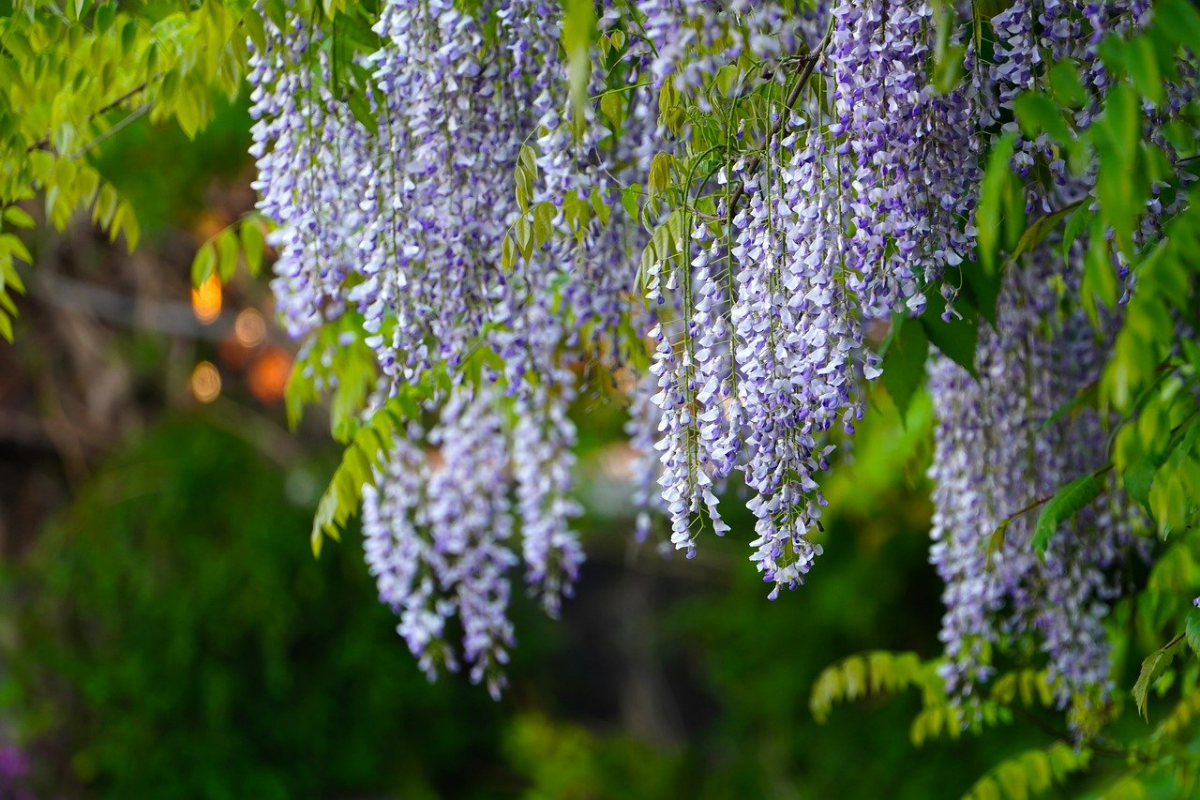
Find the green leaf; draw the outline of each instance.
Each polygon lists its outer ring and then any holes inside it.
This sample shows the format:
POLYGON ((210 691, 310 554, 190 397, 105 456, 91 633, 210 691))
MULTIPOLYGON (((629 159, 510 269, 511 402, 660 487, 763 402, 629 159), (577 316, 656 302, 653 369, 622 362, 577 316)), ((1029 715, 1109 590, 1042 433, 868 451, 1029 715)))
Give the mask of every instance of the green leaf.
POLYGON ((32 228, 35 224, 33 218, 25 211, 19 207, 15 206, 10 206, 4 209, 3 218, 4 222, 14 227, 21 228, 32 228))
POLYGON ((510 234, 506 234, 503 239, 502 243, 501 264, 502 268, 506 273, 512 271, 515 265, 517 252, 517 248, 510 234))
POLYGON ((1043 131, 1060 144, 1065 144, 1073 138, 1071 128, 1054 102, 1048 95, 1038 92, 1025 92, 1018 97, 1014 104, 1014 111, 1022 127, 1031 140, 1043 131))
POLYGON ((1052 93, 1060 105, 1075 108, 1082 108, 1087 104, 1089 97, 1074 65, 1068 60, 1057 64, 1049 71, 1048 78, 1052 93))
POLYGON ((379 126, 374 112, 364 93, 354 90, 349 93, 346 98, 346 105, 360 124, 369 131, 375 130, 379 126))
POLYGON ((1006 540, 1007 531, 1015 517, 1009 516, 1004 518, 995 530, 990 538, 987 553, 987 565, 990 569, 994 555, 1002 550, 1006 540))
POLYGON ((97 32, 102 33, 106 33, 111 27, 114 21, 117 9, 115 3, 105 3, 96 10, 94 21, 94 27, 97 32))
POLYGON ((1148 693, 1153 684, 1164 673, 1171 663, 1175 654, 1175 649, 1184 637, 1180 636, 1153 653, 1143 661, 1138 678, 1132 691, 1139 714, 1148 721, 1147 706, 1148 693))
POLYGON ((1092 473, 1075 480, 1059 489, 1049 501, 1045 503, 1037 521, 1031 543, 1038 555, 1043 557, 1050 541, 1059 526, 1074 517, 1077 513, 1096 499, 1105 490, 1104 474, 1092 473))
POLYGON ((213 274, 217 261, 217 254, 212 242, 206 242, 197 252, 192 263, 191 272, 192 286, 197 288, 202 284, 213 274))
POLYGON ((228 283, 234 275, 238 261, 238 240, 231 228, 226 228, 217 239, 218 260, 217 269, 219 277, 222 283, 228 283))
POLYGON ((264 237, 261 226, 255 218, 251 217, 243 220, 240 227, 240 235, 244 257, 248 268, 251 274, 257 276, 261 269, 264 254, 265 244, 264 237))
POLYGON ((1158 467, 1161 466, 1161 459, 1156 459, 1146 455, 1132 464, 1122 475, 1123 486, 1127 494, 1141 506, 1147 513, 1151 513, 1150 502, 1150 495, 1158 467))
POLYGON ((515 171, 516 193, 516 199, 519 207, 522 213, 528 213, 530 203, 533 191, 533 179, 530 173, 523 165, 519 163, 515 171))
POLYGON ((1033 225, 1029 226, 1020 238, 1015 249, 1010 257, 1010 264, 1025 253, 1033 251, 1058 225, 1064 218, 1081 208, 1084 201, 1080 200, 1044 215, 1036 220, 1033 225))
POLYGON ((1093 136, 1099 157, 1099 169, 1096 181, 1096 189, 1103 219, 1113 230, 1116 241, 1122 252, 1131 257, 1136 253, 1133 236, 1136 221, 1141 214, 1149 191, 1149 180, 1141 162, 1142 113, 1136 92, 1128 85, 1118 85, 1112 89, 1105 100, 1103 113, 1093 126, 1093 136))
POLYGON ((134 19, 126 22, 121 32, 121 46, 123 54, 127 56, 132 53, 137 40, 138 24, 134 19))
POLYGON ((607 225, 611 216, 611 209, 604 199, 601 195, 597 187, 593 187, 590 194, 589 199, 593 210, 603 225, 607 225))
POLYGON ((1194 608, 1188 612, 1185 623, 1185 634, 1187 642, 1195 655, 1200 656, 1200 609, 1194 608))
POLYGON ((726 97, 732 97, 732 91, 736 84, 740 73, 739 67, 735 64, 728 64, 719 70, 714 79, 714 86, 726 97))
POLYGON ((532 182, 537 180, 538 170, 536 152, 528 145, 522 145, 519 151, 518 158, 518 167, 524 169, 528 174, 532 182))
POLYGON ((1092 383, 1080 390, 1069 400, 1057 408, 1041 425, 1041 430, 1047 430, 1064 417, 1074 414, 1078 409, 1086 407, 1095 407, 1098 395, 1098 383, 1092 383))
POLYGON ((119 232, 124 232, 128 252, 133 252, 139 239, 139 228, 135 212, 129 204, 119 200, 109 232, 110 240, 114 241, 119 232))
POLYGON ((941 352, 950 358, 975 378, 979 378, 975 364, 975 354, 978 337, 978 316, 974 309, 963 302, 955 306, 955 314, 948 323, 941 318, 946 306, 944 299, 938 291, 928 291, 926 310, 919 319, 930 342, 941 352))
POLYGON ((253 7, 245 13, 243 20, 249 37, 253 43, 256 51, 261 54, 266 52, 267 46, 267 40, 264 25, 261 17, 253 7))
POLYGON ((1074 243, 1084 231, 1088 229, 1094 219, 1095 215, 1087 206, 1077 203, 1074 209, 1067 218, 1062 237, 1061 250, 1065 262, 1070 256, 1070 251, 1074 243))
POLYGON ((573 106, 573 119, 577 133, 582 130, 581 126, 585 123, 585 108, 587 100, 587 86, 592 71, 590 54, 592 37, 595 29, 596 14, 594 0, 563 0, 563 13, 561 27, 561 35, 563 50, 567 56, 571 95, 573 106))
POLYGON ((1014 151, 1015 135, 1009 132, 999 139, 993 146, 988 158, 988 165, 981 183, 980 199, 976 210, 980 263, 988 275, 997 275, 1000 269, 1001 227, 1006 195, 1011 189, 1012 177, 1008 166, 1014 151))
POLYGON ((996 312, 1000 288, 1000 275, 988 273, 976 264, 964 264, 965 269, 961 269, 962 283, 970 293, 971 298, 980 315, 994 327, 997 323, 996 312))
POLYGON ((521 254, 525 261, 529 261, 532 256, 534 248, 534 231, 533 226, 527 218, 521 217, 516 222, 514 228, 516 235, 516 243, 521 254))
POLYGON ((622 207, 631 220, 637 220, 639 216, 639 198, 641 194, 642 188, 641 184, 634 184, 622 190, 621 195, 621 201, 622 207))
POLYGON ((600 99, 600 107, 601 111, 614 129, 619 128, 623 119, 624 101, 619 92, 606 92, 600 99))
POLYGON ((550 201, 544 201, 533 208, 533 216, 534 249, 539 248, 549 241, 553 231, 552 223, 559 210, 550 201))
POLYGON ((653 157, 649 172, 649 187, 652 195, 657 195, 666 189, 670 181, 670 167, 671 159, 670 155, 664 152, 659 152, 653 157))
POLYGON ((905 420, 913 398, 925 380, 925 365, 928 354, 929 340, 923 326, 917 320, 906 320, 902 317, 896 317, 893 321, 894 328, 885 352, 882 366, 884 385, 900 413, 901 421, 905 420))
POLYGON ((1195 54, 1200 54, 1200 13, 1189 0, 1158 0, 1154 7, 1155 23, 1174 41, 1189 48, 1195 54))
POLYGON ((1008 8, 1013 4, 1014 0, 976 0, 973 4, 976 14, 985 19, 989 20, 995 16, 1008 8))
POLYGON ((1126 67, 1134 84, 1141 96, 1156 106, 1160 106, 1165 98, 1162 78, 1154 45, 1148 36, 1140 36, 1129 41, 1127 45, 1126 67))
POLYGON ((1088 313, 1093 325, 1099 326, 1099 317, 1096 310, 1096 300, 1108 308, 1115 308, 1119 298, 1119 286, 1116 271, 1108 250, 1108 243, 1100 230, 1094 225, 1089 247, 1085 257, 1084 274, 1080 292, 1082 304, 1088 313))
MULTIPOLYGON (((584 228, 590 220, 591 208, 587 200, 573 190, 569 190, 562 198, 562 212, 569 229, 577 234, 581 233, 584 228)), ((553 222, 555 214, 551 213, 549 222, 553 222)), ((535 218, 537 212, 535 208, 535 218)))
POLYGON ((14 257, 23 261, 28 264, 33 264, 33 258, 26 246, 18 237, 13 234, 0 234, 0 250, 6 251, 14 257))
POLYGON ((961 44, 949 44, 949 34, 954 15, 949 5, 942 5, 943 14, 939 16, 939 27, 932 81, 936 90, 943 94, 950 91, 959 81, 963 73, 964 59, 967 49, 961 44))

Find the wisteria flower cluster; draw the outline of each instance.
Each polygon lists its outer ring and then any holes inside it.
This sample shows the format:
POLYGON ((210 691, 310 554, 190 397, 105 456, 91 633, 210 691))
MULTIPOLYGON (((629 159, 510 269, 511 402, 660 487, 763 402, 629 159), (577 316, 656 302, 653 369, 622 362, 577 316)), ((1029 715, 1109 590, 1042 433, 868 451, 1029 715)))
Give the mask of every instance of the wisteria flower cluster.
MULTIPOLYGON (((278 223, 275 292, 289 332, 303 338, 325 322, 353 317, 378 366, 377 406, 408 386, 432 386, 419 419, 412 419, 362 495, 367 558, 383 599, 400 617, 399 631, 429 675, 464 664, 498 693, 514 631, 507 618, 511 568, 522 562, 528 584, 553 615, 577 578, 583 558, 571 489, 576 431, 568 409, 581 391, 584 364, 632 370, 647 350, 649 367, 633 381, 628 432, 637 452, 638 536, 649 534, 653 511, 667 517, 672 546, 693 555, 703 529, 734 534, 721 512, 721 497, 739 491, 756 520, 749 553, 772 598, 803 583, 821 551, 821 475, 829 466, 837 429, 849 435, 863 415, 863 388, 884 369, 872 329, 925 314, 932 300, 946 322, 960 317, 964 276, 977 269, 975 214, 986 155, 997 136, 1016 136, 1012 166, 1026 184, 1030 214, 1088 201, 1092 175, 1073 175, 1047 135, 1023 136, 1012 113, 1019 95, 1044 81, 1050 60, 1083 63, 1086 91, 1097 98, 1109 81, 1096 48, 1106 32, 1137 30, 1149 8, 1137 0, 1015 0, 988 21, 987 37, 946 17, 971 20, 975 4, 887 0, 785 4, 752 0, 642 0, 633 7, 601 2, 589 23, 605 46, 591 64, 586 103, 574 92, 560 4, 531 0, 489 0, 467 8, 450 0, 385 0, 373 25, 379 48, 354 56, 369 114, 355 114, 335 91, 338 47, 297 12, 269 29, 267 51, 254 54, 252 79, 260 209, 278 223), (943 52, 960 53, 961 78, 940 80, 943 52)), ((1026 505, 1105 460, 1104 421, 1098 414, 1045 428, 1040 417, 1098 378, 1110 342, 1078 308, 1063 308, 1057 289, 1080 283, 1082 251, 1050 238, 1005 274, 993 326, 982 327, 973 371, 940 354, 931 362, 929 386, 937 416, 932 560, 946 582, 944 677, 952 694, 964 698, 993 674, 992 652, 1017 639, 1040 641, 1059 699, 1104 698, 1109 679, 1103 620, 1116 589, 1115 572, 1132 548, 1131 506, 1119 498, 1087 513, 1039 559, 1030 553, 1026 505), (1003 522, 1008 536, 989 554, 993 533, 1003 522)), ((1074 123, 1085 126, 1098 114, 1094 103, 1077 108, 1074 123)))

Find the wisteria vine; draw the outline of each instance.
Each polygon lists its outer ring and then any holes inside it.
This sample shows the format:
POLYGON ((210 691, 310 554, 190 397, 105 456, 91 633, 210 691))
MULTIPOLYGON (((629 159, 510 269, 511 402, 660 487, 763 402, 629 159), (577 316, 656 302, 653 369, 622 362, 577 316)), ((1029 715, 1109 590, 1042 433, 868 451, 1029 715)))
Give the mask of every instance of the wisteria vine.
MULTIPOLYGON (((274 292, 289 333, 305 339, 327 321, 354 319, 349 337, 370 347, 380 376, 364 417, 408 386, 432 387, 363 492, 365 551, 381 597, 400 617, 399 631, 430 677, 464 663, 497 694, 514 634, 507 616, 511 568, 521 561, 530 590, 556 615, 585 558, 572 522, 582 511, 571 495, 576 433, 570 412, 590 368, 635 370, 628 432, 638 454, 639 538, 665 515, 673 547, 694 554, 704 529, 737 535, 721 514, 721 498, 740 492, 755 519, 750 556, 773 598, 803 583, 821 552, 821 480, 837 443, 864 415, 864 389, 886 369, 877 331, 935 308, 946 323, 974 312, 970 282, 979 244, 975 220, 986 156, 999 136, 1009 135, 1030 215, 1090 202, 1094 175, 1074 173, 1047 134, 1025 135, 1012 113, 1021 92, 1041 86, 1051 61, 1082 64, 1085 93, 1072 122, 1087 127, 1109 82, 1097 50, 1104 35, 1138 30, 1150 3, 1016 0, 976 27, 974 3, 899 0, 798 3, 643 0, 634 6, 599 3, 589 23, 602 46, 586 74, 586 103, 573 90, 568 24, 558 4, 534 0, 384 0, 372 28, 375 43, 350 61, 360 80, 357 112, 338 92, 338 42, 293 9, 252 59, 254 141, 261 211, 277 223, 274 292)), ((1024 506, 1105 461, 1105 419, 1098 413, 1045 427, 1041 416, 1099 378, 1120 312, 1107 314, 1108 333, 1062 301, 1062 287, 1079 287, 1084 253, 1055 234, 1035 245, 999 286, 994 325, 983 325, 972 361, 935 355, 928 380, 937 416, 932 560, 946 583, 943 675, 952 694, 965 698, 994 674, 993 653, 1031 637, 1042 644, 1058 699, 1104 702, 1110 681, 1103 620, 1117 591, 1118 568, 1135 550, 1135 510, 1115 488, 1105 508, 1081 514, 1040 559, 1031 553, 1024 506)), ((1172 83, 1168 112, 1193 102, 1194 81, 1172 83)), ((1164 209, 1154 199, 1142 235, 1148 238, 1164 209)), ((1147 117, 1153 138, 1167 114, 1147 117)))

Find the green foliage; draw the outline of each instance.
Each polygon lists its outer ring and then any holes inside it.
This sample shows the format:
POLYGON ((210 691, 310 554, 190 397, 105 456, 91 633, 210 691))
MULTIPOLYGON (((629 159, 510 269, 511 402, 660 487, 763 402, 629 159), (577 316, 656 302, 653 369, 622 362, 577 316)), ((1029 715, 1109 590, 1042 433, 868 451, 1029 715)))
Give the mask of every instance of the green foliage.
POLYGON ((915 653, 894 653, 877 651, 850 657, 825 669, 814 683, 810 698, 810 710, 819 723, 826 721, 834 703, 851 700, 871 694, 896 691, 914 686, 920 688, 934 686, 938 680, 930 665, 922 662, 915 653))
POLYGON ((209 1, 198 4, 165 1, 143 4, 76 2, 61 10, 54 3, 18 0, 0 9, 0 333, 10 340, 16 307, 11 293, 25 291, 14 262, 33 263, 34 257, 13 230, 32 226, 34 200, 41 198, 46 221, 61 230, 78 210, 84 212, 114 240, 122 233, 130 250, 137 246, 141 230, 132 207, 97 168, 96 157, 103 143, 145 115, 153 124, 174 121, 191 138, 213 117, 217 94, 232 99, 239 92, 247 58, 244 20, 255 15, 249 3, 209 1))
POLYGON ((979 316, 975 308, 968 303, 961 303, 956 306, 949 322, 943 319, 946 304, 940 293, 930 292, 927 296, 927 308, 919 320, 931 344, 977 379, 978 377, 975 361, 975 354, 978 337, 979 316))
MULTIPOLYGON (((1061 526, 1087 504, 1121 501, 1103 496, 1118 485, 1145 511, 1161 537, 1174 540, 1152 568, 1146 588, 1133 603, 1138 638, 1131 642, 1129 631, 1113 630, 1119 651, 1139 642, 1163 642, 1163 631, 1184 631, 1145 657, 1131 691, 1138 711, 1144 718, 1152 691, 1164 697, 1182 674, 1172 666, 1195 623, 1189 599, 1200 591, 1200 575, 1191 534, 1197 522, 1200 467, 1196 441, 1200 436, 1200 364, 1193 332, 1179 322, 1200 318, 1196 292, 1200 269, 1194 255, 1200 245, 1200 217, 1180 176, 1159 145, 1146 137, 1145 113, 1163 103, 1165 81, 1182 80, 1175 65, 1182 49, 1200 53, 1200 16, 1192 4, 1168 0, 1156 3, 1150 24, 1129 38, 1111 37, 1101 45, 1101 55, 1114 81, 1101 99, 1100 115, 1081 128, 1073 111, 1088 101, 1075 63, 1049 64, 1046 91, 1025 93, 1015 104, 1016 119, 1029 137, 1045 133, 1076 174, 1095 174, 1095 206, 1078 203, 1043 215, 1019 236, 1010 221, 1021 217, 1020 185, 1008 171, 1011 144, 1002 139, 991 155, 978 210, 980 257, 985 272, 1019 267, 1019 258, 1062 226, 1061 251, 1066 258, 1074 248, 1086 253, 1079 301, 1097 325, 1124 315, 1103 378, 1049 416, 1046 425, 1069 421, 1085 405, 1114 416, 1111 462, 1059 489, 1043 502, 1031 546, 1041 554, 1061 526), (1160 221, 1161 235, 1142 235, 1146 204, 1153 187, 1175 210, 1160 221), (1122 264, 1136 274, 1136 286, 1122 307, 1117 269, 1122 264)), ((976 796, 997 796, 1001 786, 1013 797, 1048 784, 1029 781, 1031 761, 1003 768, 977 785, 976 796)), ((1197 156, 1197 142, 1173 122, 1166 132, 1180 170, 1197 156)), ((1181 701, 1177 723, 1150 736, 1134 734, 1129 751, 1144 752, 1159 735, 1185 736, 1190 705, 1181 701)), ((1080 727, 1090 737, 1111 719, 1100 718, 1080 727)), ((993 543, 1002 542, 1010 517, 994 532, 993 543)), ((1138 782, 1133 774, 1122 779, 1127 789, 1138 782)))
MULTIPOLYGON (((1200 319, 1197 286, 1200 216, 1159 145, 1146 139, 1142 122, 1164 101, 1163 81, 1179 79, 1174 62, 1180 48, 1200 53, 1200 15, 1188 0, 1157 0, 1151 25, 1136 37, 1106 41, 1101 53, 1113 80, 1097 119, 1080 129, 1072 112, 1088 101, 1076 64, 1047 64, 1047 91, 1027 93, 1016 102, 1015 119, 1027 134, 1045 133, 1076 174, 1094 174, 1096 205, 1076 202, 1026 223, 1026 186, 1009 171, 1014 137, 1001 138, 988 157, 977 213, 979 266, 949 271, 945 279, 962 288, 953 322, 943 323, 937 285, 927 287, 930 309, 919 319, 896 319, 883 357, 887 392, 915 430, 928 421, 920 390, 930 344, 972 373, 980 318, 994 324, 1001 274, 1061 230, 1061 252, 1087 251, 1080 300, 1096 322, 1119 313, 1125 318, 1102 381, 1050 415, 1050 423, 1067 420, 1083 405, 1117 413, 1110 464, 1062 488, 1044 503, 1031 545, 1040 553, 1063 524, 1115 483, 1146 511, 1167 548, 1129 612, 1130 632, 1114 629, 1118 649, 1152 648, 1182 626, 1185 633, 1147 657, 1132 693, 1144 717, 1151 692, 1190 691, 1171 664, 1184 637, 1196 648, 1191 596, 1200 590, 1200 572, 1193 541, 1200 494, 1200 346, 1179 334, 1178 322, 1200 319), (1164 221, 1163 236, 1142 240, 1144 202, 1156 184, 1181 213, 1164 221), (1136 273, 1136 289, 1122 307, 1117 264, 1136 273)), ((140 237, 133 206, 100 161, 105 142, 144 120, 172 124, 193 138, 214 115, 220 97, 235 97, 245 68, 247 36, 262 47, 265 20, 247 1, 159 2, 146 3, 16 2, 0 13, 0 335, 10 339, 26 265, 36 260, 26 231, 43 220, 60 229, 81 210, 114 239, 123 233, 131 249, 140 237)), ((523 147, 513 178, 521 215, 503 242, 502 268, 512 271, 555 236, 582 236, 588 224, 623 212, 642 221, 650 235, 639 269, 639 287, 651 266, 668 273, 686 263, 690 229, 739 189, 709 185, 719 166, 760 157, 774 132, 767 123, 783 98, 748 55, 722 70, 703 103, 722 110, 710 115, 666 81, 658 99, 661 124, 682 138, 673 152, 656 155, 642 184, 623 188, 619 208, 598 196, 547 199, 538 186, 537 153, 523 147)), ((289 419, 298 424, 303 408, 332 390, 331 429, 346 449, 312 522, 312 549, 346 527, 397 432, 443 388, 436 374, 373 409, 368 407, 376 376, 373 358, 348 318, 327 325, 299 359, 286 393, 289 419)), ((909 653, 875 652, 845 660, 817 677, 809 702, 813 715, 826 722, 834 703, 916 687, 922 701, 908 729, 913 743, 963 733, 963 716, 941 693, 934 664, 909 653)), ((616 58, 636 33, 637 13, 596 40, 594 5, 566 0, 562 45, 570 65, 575 120, 584 119, 584 104, 595 104, 616 136, 625 121, 624 76, 616 58), (594 98, 584 95, 595 58, 610 81, 594 98)), ((607 774, 595 756, 600 744, 582 731, 529 716, 511 739, 534 784, 551 797, 607 774), (532 757, 549 751, 549 765, 532 757)), ((1006 760, 975 785, 972 797, 1026 796, 1088 766, 1087 753, 1056 746, 1006 760)), ((192 267, 192 281, 229 280, 241 262, 256 275, 266 256, 264 219, 250 214, 200 246, 192 267)), ((1051 688, 1036 666, 996 678, 979 707, 986 727, 1011 720, 1013 709, 1050 706, 1051 688)), ((311 8, 313 25, 331 21, 329 46, 352 53, 374 36, 363 24, 366 5, 324 0, 311 8)), ((1199 701, 1191 690, 1152 734, 1133 733, 1131 748, 1170 754, 1189 732, 1199 701)), ((946 92, 961 78, 963 49, 950 44, 951 4, 940 4, 934 68, 937 88, 946 92)), ((371 77, 351 58, 332 74, 332 87, 364 124, 374 124, 366 96, 371 77)), ((237 785, 255 794, 310 791, 321 782, 293 783, 273 775, 237 785)), ((1010 4, 1005 0, 972 3, 976 47, 988 44, 990 18, 1010 4)), ((98 712, 115 719, 136 690, 96 690, 98 712)), ((117 761, 105 744, 79 762, 99 776, 113 775, 117 761)), ((200 678, 216 687, 206 697, 221 725, 231 717, 222 678, 200 678)), ((1182 159, 1196 158, 1196 143, 1170 125, 1164 133, 1182 159)), ((819 95, 828 88, 798 65, 789 86, 819 95)), ((197 602, 195 613, 242 602, 231 588, 197 602)), ((110 746, 153 751, 154 738, 142 731, 110 746)), ((80 550, 101 565, 122 547, 80 550)), ((108 578, 98 569, 79 585, 96 592, 108 578)), ((858 597, 842 597, 827 604, 847 616, 858 597)), ((281 19, 283 0, 269 0, 264 15, 281 19)), ((221 527, 203 511, 187 507, 188 518, 221 527)), ((232 752, 242 740, 214 722, 232 752)), ((907 459, 891 453, 882 462, 899 472, 907 459)), ((126 595, 103 594, 97 602, 121 606, 126 595)), ((256 511, 246 518, 265 529, 273 524, 256 511)), ((770 687, 779 695, 796 689, 780 680, 770 687)), ((788 731, 786 719, 765 714, 774 727, 788 731)), ((135 588, 143 602, 161 586, 135 588)), ((772 639, 783 642, 791 631, 781 626, 772 639)), ((188 646, 164 634, 169 649, 188 646)), ((182 517, 156 520, 167 530, 182 517)), ((87 687, 86 669, 71 677, 87 687)), ((221 474, 242 476, 243 463, 221 474)), ((232 556, 256 564, 255 553, 232 556)), ((476 367, 495 354, 480 351, 476 367)), ((277 498, 261 503, 275 514, 277 498)), ((992 538, 1002 542, 1007 520, 992 538)), ((176 620, 197 621, 176 609, 176 620)))
POLYGON ((981 290, 985 281, 998 288, 1002 265, 1001 250, 1013 250, 1021 238, 1025 220, 1025 204, 1024 189, 1019 180, 1008 170, 1015 144, 1015 136, 1007 133, 994 144, 988 157, 988 163, 980 188, 980 196, 976 214, 977 236, 981 274, 972 288, 981 299, 980 310, 989 321, 995 321, 995 305, 998 289, 981 290))
POLYGON ((1176 655, 1178 646, 1185 639, 1182 634, 1148 656, 1143 662, 1132 692, 1139 713, 1148 721, 1147 703, 1149 691, 1156 681, 1164 675, 1171 664, 1176 655))
POLYGON ((419 391, 412 387, 402 387, 398 395, 390 399, 372 413, 367 421, 359 427, 343 453, 342 459, 318 505, 313 521, 310 540, 314 556, 319 556, 325 534, 337 540, 351 517, 356 514, 361 503, 363 487, 375 485, 377 467, 388 459, 397 434, 401 433, 406 420, 417 415, 419 391))
POLYGON ((272 222, 261 214, 251 213, 245 215, 234 225, 228 226, 201 245, 194 256, 191 268, 191 279, 193 286, 198 287, 215 274, 222 283, 228 283, 232 278, 239 263, 243 263, 251 276, 257 276, 262 267, 265 249, 265 230, 272 228, 272 222))
POLYGON ((976 783, 963 797, 972 800, 1000 800, 1005 797, 1014 800, 1024 800, 1028 797, 1046 792, 1057 784, 1062 784, 1069 775, 1087 769, 1091 758, 1091 751, 1085 747, 1077 751, 1070 744, 1057 743, 1044 750, 1029 750, 1012 759, 1005 760, 976 783))
POLYGON ((914 320, 907 320, 900 315, 893 319, 893 328, 884 350, 883 363, 883 380, 889 394, 900 413, 901 419, 905 419, 914 396, 924 383, 926 362, 929 350, 929 340, 925 326, 914 320))
POLYGON ((67 512, 47 529, 20 563, 7 560, 5 571, 18 577, 0 582, 5 598, 1 703, 7 720, 20 719, 23 740, 48 743, 35 760, 44 771, 34 776, 38 796, 193 798, 197 797, 460 796, 464 785, 482 785, 501 768, 501 711, 482 693, 453 681, 430 686, 395 633, 391 613, 375 602, 375 588, 356 548, 340 548, 317 563, 296 543, 295 532, 307 523, 321 461, 280 466, 275 455, 252 444, 246 430, 231 430, 217 419, 184 418, 157 425, 99 469, 67 512))
POLYGON ((505 737, 505 749, 514 767, 529 777, 530 784, 523 796, 531 800, 596 797, 667 798, 679 784, 680 758, 647 759, 641 745, 622 737, 598 737, 583 726, 554 721, 537 712, 518 716, 505 737))

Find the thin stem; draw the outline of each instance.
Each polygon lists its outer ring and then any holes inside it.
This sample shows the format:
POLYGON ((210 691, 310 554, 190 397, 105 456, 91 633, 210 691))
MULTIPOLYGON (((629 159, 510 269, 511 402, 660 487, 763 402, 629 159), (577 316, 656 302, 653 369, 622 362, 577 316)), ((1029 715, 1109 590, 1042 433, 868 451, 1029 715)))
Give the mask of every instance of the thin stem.
MULTIPOLYGON (((803 65, 798 80, 785 100, 783 112, 768 134, 768 141, 777 137, 787 120, 789 112, 800 98, 806 85, 831 38, 833 30, 833 18, 831 20, 824 37, 815 51, 797 57, 797 62, 803 65)), ((728 210, 731 218, 735 207, 744 193, 744 183, 740 183, 734 191, 728 210)), ((761 163, 761 154, 755 154, 747 164, 746 173, 753 173, 761 163)))

